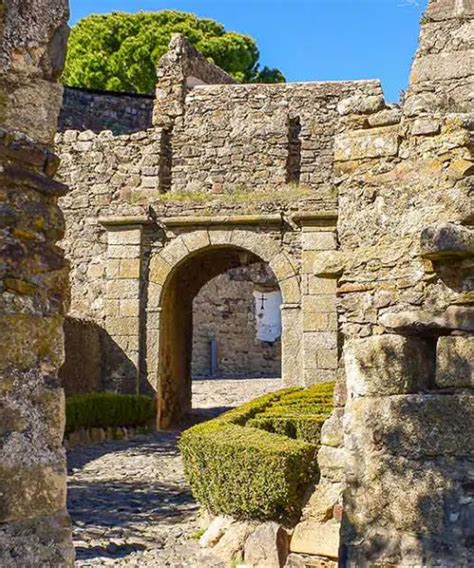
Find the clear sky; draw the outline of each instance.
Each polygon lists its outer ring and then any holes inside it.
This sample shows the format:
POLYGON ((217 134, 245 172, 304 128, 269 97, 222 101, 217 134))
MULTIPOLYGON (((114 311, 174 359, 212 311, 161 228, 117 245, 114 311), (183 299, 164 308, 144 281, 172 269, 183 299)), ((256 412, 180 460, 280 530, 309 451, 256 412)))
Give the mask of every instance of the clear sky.
POLYGON ((400 91, 406 88, 410 66, 416 48, 420 18, 428 0, 74 0, 70 0, 71 10, 71 24, 89 14, 116 11, 136 12, 142 10, 151 11, 165 9, 181 10, 217 20, 225 25, 227 30, 250 34, 257 40, 260 51, 262 64, 281 69, 289 81, 364 79, 381 78, 387 100, 397 102, 400 91))

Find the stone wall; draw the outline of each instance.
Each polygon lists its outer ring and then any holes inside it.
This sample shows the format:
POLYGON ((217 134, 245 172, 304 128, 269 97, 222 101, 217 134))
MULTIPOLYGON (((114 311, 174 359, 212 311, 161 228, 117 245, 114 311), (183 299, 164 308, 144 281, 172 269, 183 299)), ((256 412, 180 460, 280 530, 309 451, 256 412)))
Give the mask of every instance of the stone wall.
POLYGON ((192 370, 193 376, 210 376, 210 339, 215 337, 217 348, 217 368, 215 376, 221 378, 254 377, 281 377, 281 342, 266 343, 256 338, 256 316, 254 292, 257 285, 269 285, 278 288, 275 278, 266 269, 265 265, 256 265, 247 269, 234 269, 213 279, 204 286, 195 298, 193 305, 193 351, 192 370))
POLYGON ((62 102, 61 112, 59 116, 58 131, 75 130, 81 131, 90 130, 97 133, 108 130, 112 131, 115 135, 128 134, 149 129, 152 125, 152 117, 154 102, 154 96, 105 92, 81 88, 65 87, 62 102))
POLYGON ((189 404, 192 302, 198 291, 215 276, 260 260, 273 269, 283 296, 282 375, 288 385, 338 379, 335 413, 323 428, 319 462, 322 478, 290 543, 293 557, 307 554, 349 566, 468 566, 472 555, 472 441, 473 219, 473 5, 469 0, 431 0, 423 20, 420 48, 415 59, 409 91, 402 107, 385 104, 378 81, 302 85, 234 85, 177 36, 159 67, 154 128, 129 135, 67 131, 58 136, 58 147, 64 162, 59 176, 74 189, 63 201, 68 229, 64 243, 73 265, 72 314, 93 319, 104 331, 111 347, 105 358, 109 386, 141 384, 158 392, 159 425, 169 427, 189 404))
MULTIPOLYGON (((131 308, 131 287, 146 290, 148 267, 151 258, 186 231, 209 227, 218 217, 228 229, 244 229, 249 219, 253 229, 271 233, 278 245, 278 251, 288 253, 293 266, 291 276, 297 299, 284 309, 295 325, 285 326, 298 348, 286 351, 293 382, 311 383, 334 378, 338 355, 338 342, 335 316, 335 288, 313 279, 311 264, 315 252, 336 247, 334 216, 337 200, 330 186, 333 164, 332 157, 338 101, 349 95, 364 94, 379 105, 381 97, 380 83, 371 81, 283 86, 231 85, 228 77, 193 51, 180 36, 172 40, 170 51, 160 63, 158 93, 174 82, 180 105, 165 107, 162 100, 156 100, 162 115, 154 121, 163 126, 131 134, 115 135, 109 131, 100 132, 68 130, 57 136, 57 146, 62 158, 60 177, 72 187, 72 194, 62 200, 68 228, 63 245, 72 263, 72 291, 71 316, 90 319, 103 328, 111 321, 113 332, 106 330, 109 355, 104 355, 105 383, 117 390, 125 372, 145 376, 154 363, 145 353, 154 347, 146 335, 148 302, 146 293, 131 308), (120 236, 117 229, 108 230, 106 220, 111 217, 131 218, 130 234, 120 236), (184 220, 188 228, 167 230, 168 219, 196 217, 196 227, 184 220), (299 364, 299 338, 305 336, 306 371, 297 379, 299 364), (302 321, 300 289, 303 279, 308 316, 302 321), (121 316, 135 319, 132 327, 119 329, 121 316), (215 186, 209 184, 209 168, 220 173, 215 186), (315 211, 319 221, 305 221, 306 211, 315 211), (133 231, 133 219, 139 219, 140 238, 133 231), (251 221, 255 213, 260 221, 251 221), (220 85, 201 84, 215 81, 220 85), (192 177, 194 186, 187 187, 192 177)), ((129 375, 126 388, 132 388, 133 381, 129 375)))
POLYGON ((101 337, 103 333, 100 327, 91 320, 83 320, 71 317, 67 317, 64 322, 65 360, 59 371, 59 377, 66 396, 95 392, 101 392, 104 388, 102 379, 103 375, 103 350, 101 337))
POLYGON ((295 183, 329 197, 332 191, 331 180, 333 169, 333 140, 338 117, 336 109, 338 101, 351 95, 364 95, 382 103, 382 94, 379 82, 375 81, 263 85, 232 85, 196 86, 186 95, 184 115, 176 121, 172 134, 172 192, 201 192, 224 193, 252 191, 277 192, 285 183, 295 183))
POLYGON ((343 350, 337 401, 342 406, 324 427, 319 457, 322 479, 291 545, 295 552, 336 557, 339 543, 337 519, 342 517, 340 559, 346 566, 468 566, 473 555, 472 471, 474 413, 472 383, 473 342, 472 267, 474 236, 472 225, 473 152, 472 139, 473 110, 472 87, 473 8, 470 2, 431 1, 423 20, 420 48, 415 61, 405 105, 400 108, 374 106, 366 99, 351 97, 338 105, 340 120, 335 145, 335 182, 339 190, 338 251, 316 256, 313 273, 337 284, 339 322, 342 330, 343 350))
POLYGON ((66 511, 66 466, 62 440, 64 429, 64 396, 56 373, 63 360, 62 324, 68 296, 67 265, 56 243, 64 235, 64 220, 57 203, 68 187, 52 179, 60 162, 51 149, 63 89, 56 82, 62 69, 67 31, 68 7, 64 0, 6 0, 0 3, 0 226, 0 561, 1 567, 72 566, 74 559, 70 521, 66 511))

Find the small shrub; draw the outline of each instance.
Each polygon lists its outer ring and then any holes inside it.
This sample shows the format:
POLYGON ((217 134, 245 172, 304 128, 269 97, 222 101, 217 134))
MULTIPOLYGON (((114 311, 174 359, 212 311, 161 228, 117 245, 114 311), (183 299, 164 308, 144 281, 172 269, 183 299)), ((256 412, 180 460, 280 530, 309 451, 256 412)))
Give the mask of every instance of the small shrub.
POLYGON ((291 440, 286 437, 216 420, 192 428, 183 434, 180 441, 180 447, 186 473, 196 499, 214 514, 223 514, 246 518, 269 519, 292 518, 300 510, 302 489, 312 480, 315 446, 301 441, 291 440))
POLYGON ((299 516, 304 488, 317 478, 316 452, 319 446, 321 426, 331 413, 334 383, 317 385, 308 389, 292 388, 265 395, 228 412, 213 420, 193 427, 183 433, 179 443, 187 477, 196 499, 212 513, 231 515, 235 517, 265 520, 270 519, 291 521, 299 516))
POLYGON ((69 433, 83 428, 132 427, 147 426, 154 421, 155 413, 155 403, 153 399, 145 396, 115 394, 111 393, 92 393, 73 396, 66 400, 66 432, 69 433))

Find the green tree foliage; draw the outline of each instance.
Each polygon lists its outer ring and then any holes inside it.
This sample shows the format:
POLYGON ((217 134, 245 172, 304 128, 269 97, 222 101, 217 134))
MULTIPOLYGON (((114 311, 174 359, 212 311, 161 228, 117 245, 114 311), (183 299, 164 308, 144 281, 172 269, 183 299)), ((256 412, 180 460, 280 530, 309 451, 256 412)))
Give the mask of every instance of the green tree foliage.
POLYGON ((284 77, 279 70, 259 67, 259 53, 255 40, 249 36, 233 32, 226 32, 221 24, 209 19, 201 19, 191 14, 169 10, 157 12, 142 12, 131 14, 116 12, 106 15, 91 15, 78 22, 71 31, 63 80, 66 85, 104 90, 144 93, 153 93, 156 81, 156 63, 166 52, 172 33, 183 33, 194 46, 209 59, 232 75, 238 82, 284 82, 284 77))

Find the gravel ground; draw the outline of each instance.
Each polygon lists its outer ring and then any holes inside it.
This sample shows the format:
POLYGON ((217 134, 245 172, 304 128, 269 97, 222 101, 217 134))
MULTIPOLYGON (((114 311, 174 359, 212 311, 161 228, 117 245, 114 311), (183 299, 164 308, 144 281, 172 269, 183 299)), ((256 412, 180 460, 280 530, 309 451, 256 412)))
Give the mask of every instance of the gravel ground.
MULTIPOLYGON (((126 441, 115 441, 68 451, 68 508, 72 517, 77 567, 100 566, 198 568, 216 568, 223 565, 215 558, 203 554, 193 536, 201 527, 198 515, 198 507, 193 499, 186 482, 176 444, 180 432, 162 432, 126 441)), ((281 387, 280 379, 212 380, 193 381, 194 420, 208 419, 229 408, 281 387)))

